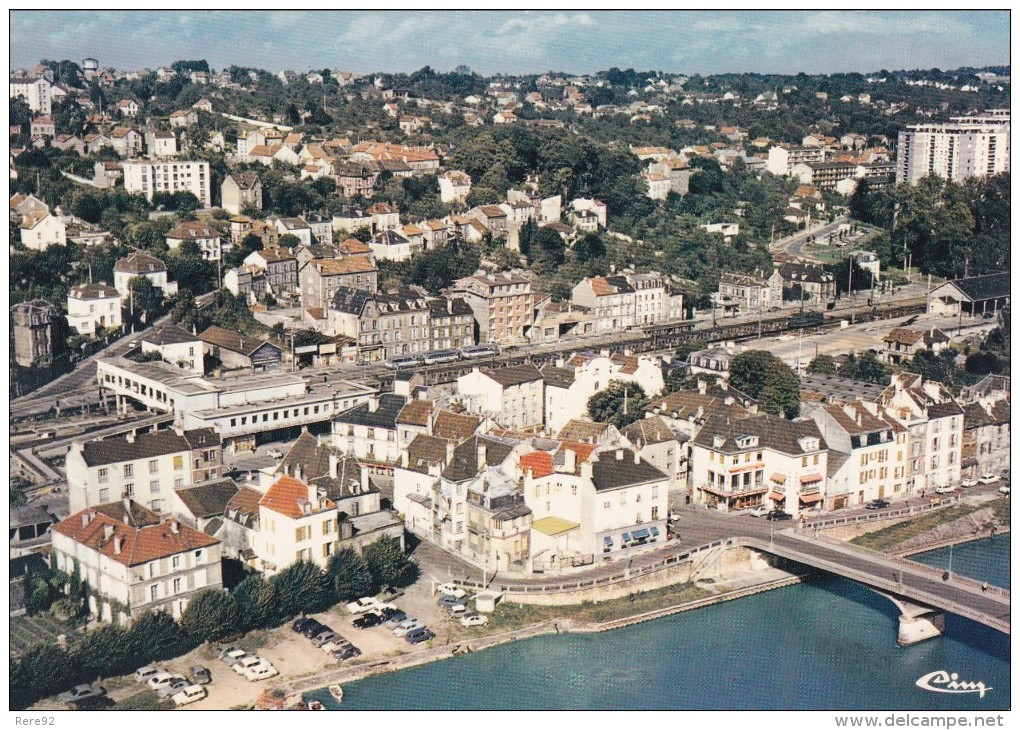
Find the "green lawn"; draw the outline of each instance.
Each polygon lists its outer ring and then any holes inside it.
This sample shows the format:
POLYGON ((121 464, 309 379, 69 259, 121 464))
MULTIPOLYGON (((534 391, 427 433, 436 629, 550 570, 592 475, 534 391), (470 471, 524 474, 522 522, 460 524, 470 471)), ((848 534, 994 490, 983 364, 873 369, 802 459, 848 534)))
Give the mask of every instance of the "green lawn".
POLYGON ((942 524, 948 523, 984 508, 991 507, 994 511, 998 522, 1005 526, 1009 526, 1009 499, 999 498, 982 505, 961 505, 928 513, 907 521, 865 534, 853 539, 851 543, 875 550, 885 550, 895 547, 910 538, 924 533, 942 524))
POLYGON ((25 615, 11 618, 9 623, 11 639, 10 652, 12 656, 18 655, 39 644, 55 644, 58 635, 65 634, 70 638, 75 632, 74 627, 58 620, 51 615, 46 613, 33 616, 25 615))

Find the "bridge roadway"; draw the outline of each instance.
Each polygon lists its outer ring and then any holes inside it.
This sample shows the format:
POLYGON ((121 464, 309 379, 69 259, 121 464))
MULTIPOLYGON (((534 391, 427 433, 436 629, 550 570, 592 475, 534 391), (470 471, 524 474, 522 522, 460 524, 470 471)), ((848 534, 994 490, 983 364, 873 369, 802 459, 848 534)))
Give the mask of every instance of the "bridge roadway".
MULTIPOLYGON (((658 548, 641 553, 628 561, 618 560, 563 574, 525 576, 506 572, 484 574, 486 585, 506 591, 543 592, 583 582, 623 579, 625 569, 633 574, 652 571, 669 561, 713 543, 728 543, 775 555, 850 579, 888 595, 966 617, 1006 634, 1010 635, 1010 592, 990 585, 986 590, 976 581, 953 573, 947 582, 942 579, 943 570, 834 540, 814 537, 811 520, 799 528, 787 522, 772 522, 746 515, 720 513, 714 510, 689 507, 680 511, 679 537, 658 548)), ((482 584, 483 574, 480 569, 426 542, 421 542, 413 552, 424 573, 440 582, 452 579, 470 584, 482 584)), ((862 519, 897 518, 902 510, 890 509, 886 513, 853 509, 843 514, 849 518, 859 515, 862 519)))

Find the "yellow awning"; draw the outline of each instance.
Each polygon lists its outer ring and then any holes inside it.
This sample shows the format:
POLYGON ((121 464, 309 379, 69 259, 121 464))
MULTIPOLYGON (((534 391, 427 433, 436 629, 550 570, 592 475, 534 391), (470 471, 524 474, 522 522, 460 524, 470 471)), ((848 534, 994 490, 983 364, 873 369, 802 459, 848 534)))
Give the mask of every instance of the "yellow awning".
POLYGON ((536 530, 550 536, 555 536, 569 531, 578 528, 580 524, 561 518, 551 516, 535 521, 532 525, 532 529, 536 530))

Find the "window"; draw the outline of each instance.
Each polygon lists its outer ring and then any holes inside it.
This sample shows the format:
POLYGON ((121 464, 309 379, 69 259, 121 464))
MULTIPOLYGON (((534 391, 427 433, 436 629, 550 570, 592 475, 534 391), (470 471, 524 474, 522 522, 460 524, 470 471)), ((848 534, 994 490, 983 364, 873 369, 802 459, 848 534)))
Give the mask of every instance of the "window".
POLYGON ((184 464, 183 460, 183 456, 179 455, 173 457, 173 467, 175 470, 179 470, 183 469, 184 464))
POLYGON ((99 503, 105 503, 109 501, 109 488, 104 488, 99 490, 99 503))
POLYGON ((200 550, 196 550, 194 556, 194 560, 196 564, 200 563, 203 556, 203 550, 199 549, 200 550))
POLYGON ((818 454, 813 455, 813 465, 818 465, 819 463, 819 458, 820 458, 818 454))
POLYGON ((327 535, 331 534, 332 530, 332 520, 327 520, 322 523, 322 535, 327 535))
POLYGON ((179 488, 183 487, 183 478, 179 477, 177 477, 174 481, 174 486, 175 488, 179 488))
POLYGON ((651 493, 651 497, 652 499, 656 499, 658 497, 658 493, 659 489, 658 485, 653 485, 652 488, 651 493))
POLYGON ((125 487, 125 493, 127 497, 132 498, 134 495, 134 488, 133 484, 126 484, 125 487))
POLYGON ((172 569, 177 570, 180 566, 180 555, 176 556, 173 556, 171 565, 172 569))
POLYGON ((181 578, 175 578, 173 581, 173 593, 175 594, 180 592, 182 583, 181 582, 181 578))
POLYGON ((306 526, 303 526, 296 529, 295 534, 295 542, 302 542, 311 538, 310 527, 306 526))
POLYGON ((125 464, 124 469, 124 477, 133 477, 133 464, 125 464))
POLYGON ((154 601, 158 600, 159 594, 159 588, 158 584, 150 586, 150 600, 154 601))
POLYGON ((108 481, 108 468, 100 468, 98 471, 98 480, 100 483, 104 483, 108 481))
POLYGON ((154 494, 159 493, 160 489, 160 485, 159 480, 152 480, 149 485, 150 493, 154 494))
POLYGON ((802 457, 802 467, 806 467, 808 464, 808 458, 809 457, 806 456, 802 457))
POLYGON ((658 519, 659 510, 658 506, 653 506, 651 510, 651 520, 654 521, 658 519))
POLYGON ((578 489, 577 485, 572 485, 571 488, 571 492, 572 496, 576 496, 578 491, 578 489))

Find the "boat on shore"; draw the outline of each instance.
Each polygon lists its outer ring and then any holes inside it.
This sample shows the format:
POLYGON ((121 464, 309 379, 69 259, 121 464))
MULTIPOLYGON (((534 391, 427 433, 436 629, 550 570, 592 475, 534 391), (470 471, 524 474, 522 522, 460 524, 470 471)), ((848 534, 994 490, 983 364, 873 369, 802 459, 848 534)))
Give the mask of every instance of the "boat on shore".
POLYGON ((314 711, 322 711, 326 710, 325 706, 320 702, 316 700, 313 700, 308 703, 308 709, 314 711))
POLYGON ((343 698, 343 687, 339 684, 334 684, 329 686, 328 690, 331 696, 338 702, 342 702, 343 698))

